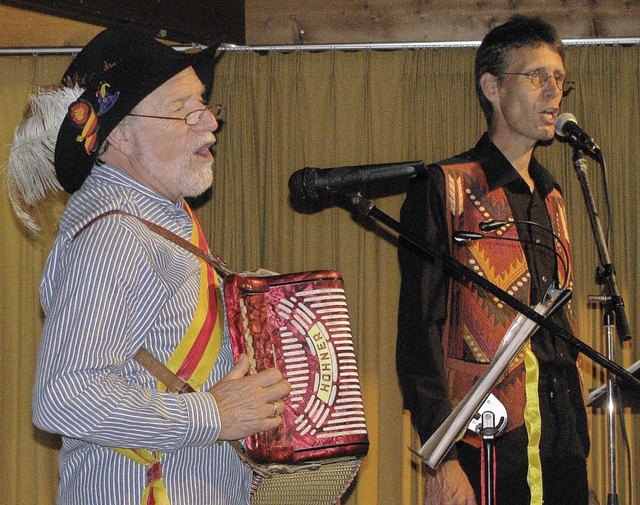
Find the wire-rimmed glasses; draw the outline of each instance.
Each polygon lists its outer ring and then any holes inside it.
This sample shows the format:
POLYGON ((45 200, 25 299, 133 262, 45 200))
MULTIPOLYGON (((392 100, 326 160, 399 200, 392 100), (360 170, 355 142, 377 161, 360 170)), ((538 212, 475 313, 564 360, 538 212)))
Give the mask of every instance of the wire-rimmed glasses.
POLYGON ((188 113, 183 118, 152 115, 129 113, 128 116, 162 119, 175 120, 184 121, 189 126, 195 126, 201 121, 204 114, 209 109, 217 120, 223 113, 223 108, 220 104, 214 105, 206 104, 203 108, 194 110, 188 113))
POLYGON ((575 82, 566 79, 567 75, 557 71, 550 73, 543 69, 537 69, 529 73, 507 72, 502 73, 502 75, 519 75, 528 77, 533 85, 539 88, 544 87, 550 78, 553 77, 557 88, 566 96, 571 90, 575 89, 575 82))

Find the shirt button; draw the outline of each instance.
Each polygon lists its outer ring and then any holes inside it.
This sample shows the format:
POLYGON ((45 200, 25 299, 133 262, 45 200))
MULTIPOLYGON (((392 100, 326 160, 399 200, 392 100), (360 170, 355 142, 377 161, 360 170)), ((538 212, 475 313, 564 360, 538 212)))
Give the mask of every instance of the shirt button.
POLYGON ((540 242, 540 239, 536 239, 535 242, 536 244, 540 244, 541 240, 540 242))
POLYGON ((544 274, 541 278, 542 281, 545 282, 547 281, 546 275, 545 277, 544 274))

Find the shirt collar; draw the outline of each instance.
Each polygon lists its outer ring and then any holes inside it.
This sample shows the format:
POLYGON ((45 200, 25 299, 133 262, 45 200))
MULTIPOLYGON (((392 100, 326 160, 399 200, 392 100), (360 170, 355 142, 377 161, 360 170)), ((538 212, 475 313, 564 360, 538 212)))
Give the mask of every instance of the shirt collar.
MULTIPOLYGON (((484 133, 476 145, 471 151, 471 156, 479 162, 485 174, 490 190, 493 190, 511 185, 513 187, 522 187, 528 191, 523 180, 513 166, 492 141, 487 133, 484 133)), ((544 198, 555 188, 561 191, 561 188, 551 173, 538 163, 534 156, 532 156, 529 167, 529 172, 540 195, 544 198)))
POLYGON ((184 200, 180 199, 177 203, 172 202, 167 198, 156 193, 141 183, 134 179, 128 174, 114 166, 101 161, 97 161, 92 170, 90 175, 97 179, 103 179, 107 180, 109 184, 115 184, 125 186, 131 188, 136 191, 159 203, 173 207, 181 211, 184 207, 184 200))

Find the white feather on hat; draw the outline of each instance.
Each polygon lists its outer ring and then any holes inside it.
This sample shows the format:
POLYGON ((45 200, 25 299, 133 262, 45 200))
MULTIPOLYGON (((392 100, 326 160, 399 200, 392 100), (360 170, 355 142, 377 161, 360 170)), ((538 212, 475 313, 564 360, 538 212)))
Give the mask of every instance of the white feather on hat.
POLYGON ((10 200, 16 214, 29 229, 39 233, 40 228, 31 214, 35 205, 45 197, 49 191, 64 191, 58 181, 54 167, 54 154, 57 136, 61 125, 70 105, 83 93, 84 89, 78 86, 59 86, 42 88, 30 96, 29 103, 24 119, 16 128, 7 167, 7 185, 10 200))

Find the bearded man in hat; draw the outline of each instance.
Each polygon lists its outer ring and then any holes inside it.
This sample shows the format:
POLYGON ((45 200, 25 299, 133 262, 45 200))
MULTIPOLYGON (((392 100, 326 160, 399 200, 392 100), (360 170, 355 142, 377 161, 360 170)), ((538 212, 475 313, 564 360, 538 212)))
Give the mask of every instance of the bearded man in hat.
POLYGON ((57 183, 71 194, 42 277, 41 300, 45 315, 33 395, 33 420, 38 427, 61 435, 59 504, 164 504, 179 505, 248 504, 252 473, 225 440, 235 440, 279 426, 289 385, 277 369, 248 376, 249 364, 244 354, 234 366, 218 277, 212 266, 177 243, 180 239, 208 252, 204 236, 184 197, 198 196, 211 186, 217 111, 202 100, 213 75, 216 47, 193 54, 180 53, 137 30, 109 28, 97 36, 76 56, 64 76, 62 89, 50 93, 65 117, 42 135, 56 138, 53 164, 23 178, 20 147, 30 142, 15 144, 10 163, 10 185, 30 204, 30 196, 57 183), (179 385, 164 384, 141 364, 140 348, 166 366, 176 377, 179 385), (40 181, 30 194, 25 179, 40 181))

